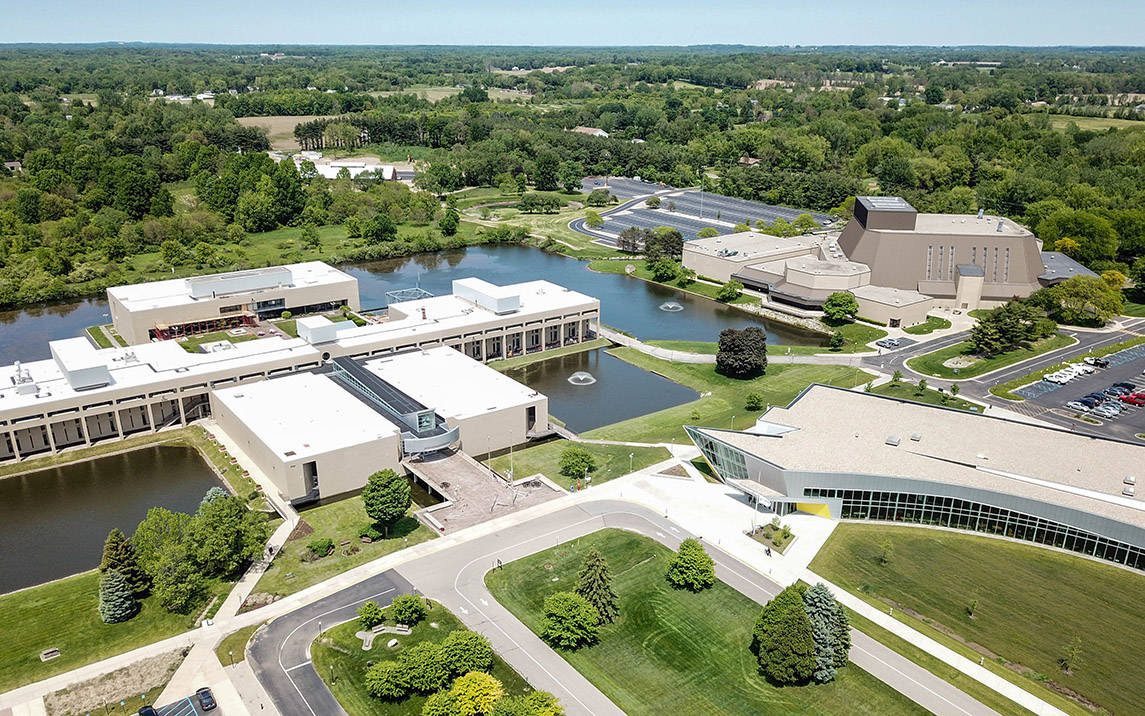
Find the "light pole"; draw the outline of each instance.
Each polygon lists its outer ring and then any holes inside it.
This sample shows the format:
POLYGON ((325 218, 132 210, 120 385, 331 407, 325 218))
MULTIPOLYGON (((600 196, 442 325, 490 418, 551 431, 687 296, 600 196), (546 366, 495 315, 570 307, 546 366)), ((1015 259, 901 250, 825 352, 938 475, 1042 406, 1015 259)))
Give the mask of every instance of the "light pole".
POLYGON ((336 683, 336 679, 334 669, 334 665, 330 663, 331 679, 332 685, 336 683))
POLYGON ((317 620, 318 628, 318 638, 322 637, 321 636, 322 630, 322 623, 320 619, 317 620))
POLYGON ((703 209, 704 187, 704 177, 706 166, 701 166, 700 171, 700 218, 703 219, 703 209))
POLYGON ((233 649, 228 652, 230 659, 230 664, 232 667, 234 663, 233 658, 233 649))
POLYGON ((735 416, 734 414, 731 419, 731 429, 734 430, 734 426, 735 416))
POLYGON ((509 474, 510 480, 514 480, 513 457, 513 431, 510 429, 509 433, 510 437, 510 469, 509 474))
POLYGON ((632 473, 634 453, 630 453, 630 467, 629 474, 631 474, 632 473))
POLYGON ((587 487, 588 481, 588 469, 587 465, 584 469, 584 479, 585 487, 587 487))

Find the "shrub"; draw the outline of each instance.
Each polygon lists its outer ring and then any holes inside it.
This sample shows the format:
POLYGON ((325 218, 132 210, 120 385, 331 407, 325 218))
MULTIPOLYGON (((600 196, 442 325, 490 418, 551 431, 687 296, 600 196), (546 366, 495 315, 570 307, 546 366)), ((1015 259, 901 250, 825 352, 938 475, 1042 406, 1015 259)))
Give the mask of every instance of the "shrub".
POLYGON ((405 669, 409 689, 418 693, 427 694, 442 690, 450 680, 450 673, 443 659, 443 651, 441 645, 431 642, 419 642, 403 652, 399 662, 405 669))
POLYGON ((559 463, 559 470, 561 475, 571 478, 579 478, 585 476, 586 472, 592 472, 596 469, 595 458, 587 449, 579 446, 572 446, 562 451, 559 463))
POLYGON ((358 536, 367 538, 373 541, 381 540, 384 536, 383 532, 377 529, 375 525, 371 523, 366 525, 359 529, 358 536))
POLYGON ((599 636, 600 614, 583 596, 570 592, 557 592, 546 599, 543 606, 544 619, 541 633, 541 637, 552 646, 567 649, 576 649, 596 642, 599 636))
POLYGON ((370 629, 384 622, 384 613, 381 607, 374 601, 367 601, 357 611, 359 623, 363 629, 370 629))
POLYGON ((698 592, 710 587, 715 583, 714 562, 699 542, 689 537, 682 542, 679 549, 669 564, 666 576, 669 582, 676 588, 688 589, 694 592, 698 592))
POLYGON ((661 204, 661 199, 657 196, 652 196, 645 200, 646 206, 653 209, 659 208, 661 204))
POLYGON ((325 557, 333 550, 334 546, 333 540, 329 538, 320 538, 309 541, 305 549, 315 558, 325 557))
POLYGON ((441 644, 443 660, 452 675, 456 676, 476 671, 487 672, 492 666, 494 653, 487 639, 483 636, 471 631, 459 631, 450 632, 441 644))
POLYGON ((412 627, 425 618, 426 610, 420 598, 414 595, 403 595, 394 599, 391 606, 391 614, 396 623, 412 627))
POLYGON ((503 686, 499 680, 486 673, 475 671, 458 677, 449 691, 454 699, 454 707, 460 716, 480 716, 490 713, 497 701, 504 697, 505 693, 503 686))
POLYGON ((365 677, 365 685, 368 692, 376 698, 396 701, 404 699, 410 690, 408 669, 398 662, 390 661, 384 661, 373 665, 367 671, 365 677))
POLYGON ((281 318, 284 320, 288 320, 288 319, 292 318, 292 312, 288 311, 289 310, 284 310, 281 314, 281 318))
POLYGON ((765 406, 765 398, 761 393, 754 391, 747 393, 745 404, 745 408, 750 411, 756 411, 763 410, 765 406))

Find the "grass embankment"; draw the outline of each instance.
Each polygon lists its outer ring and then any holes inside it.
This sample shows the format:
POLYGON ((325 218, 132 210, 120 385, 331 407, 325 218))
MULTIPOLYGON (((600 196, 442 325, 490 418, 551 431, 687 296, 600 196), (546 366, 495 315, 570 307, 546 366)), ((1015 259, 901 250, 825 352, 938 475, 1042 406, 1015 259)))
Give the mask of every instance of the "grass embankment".
POLYGON ((360 495, 301 511, 301 519, 313 529, 313 533, 287 542, 257 584, 254 591, 266 594, 289 595, 352 568, 412 545, 432 539, 435 535, 429 528, 419 523, 412 513, 420 507, 414 504, 404 517, 390 528, 389 537, 367 544, 360 541, 359 530, 373 522, 365 513, 360 495), (335 550, 332 555, 308 562, 301 559, 307 554, 306 543, 319 538, 329 538, 334 542, 335 550), (348 550, 359 550, 352 554, 344 554, 348 550))
MULTIPOLYGON (((1140 574, 1044 548, 968 534, 898 526, 840 523, 811 565, 811 569, 846 590, 885 610, 887 601, 898 606, 894 614, 930 636, 944 637, 934 623, 1006 660, 1022 665, 1025 677, 987 656, 987 666, 1057 706, 1065 705, 1071 713, 1088 713, 1039 683, 1050 679, 1119 714, 1145 714, 1138 683, 1125 675, 1135 673, 1145 635, 1145 578, 1140 574), (1081 639, 1082 663, 1071 676, 1062 672, 1058 662, 1075 636, 1081 639), (895 554, 889 566, 880 564, 881 542, 892 540, 895 554), (918 613, 923 621, 901 614, 904 607, 918 613), (973 599, 979 600, 972 619, 967 610, 973 599)), ((977 660, 979 653, 961 645, 960 651, 977 660)))
MULTIPOLYGON (((150 596, 142 600, 140 612, 127 622, 110 625, 103 623, 98 613, 99 571, 85 573, 0 597, 0 609, 4 622, 4 648, 0 650, 0 692, 38 681, 178 634, 193 628, 194 616, 172 613, 160 605, 156 597, 150 596), (60 650, 60 657, 41 663, 39 655, 42 651, 54 647, 60 650)), ((234 584, 213 579, 207 581, 207 602, 217 595, 221 601, 234 584)))
POLYGON ((987 357, 978 357, 973 354, 970 342, 966 341, 910 359, 906 363, 909 368, 925 375, 947 379, 969 379, 1074 344, 1076 340, 1061 333, 1057 333, 1052 336, 1018 348, 987 357), (956 374, 954 368, 944 365, 948 360, 961 357, 970 361, 967 365, 959 367, 956 374))
POLYGON ((610 350, 610 354, 700 392, 703 396, 689 403, 588 431, 581 437, 638 442, 670 442, 674 440, 687 440, 681 425, 692 425, 744 429, 753 424, 762 411, 749 411, 744 407, 747 393, 758 392, 763 396, 765 404, 786 405, 801 391, 814 382, 852 388, 870 380, 870 375, 856 368, 841 366, 772 363, 764 376, 740 381, 717 374, 715 364, 685 364, 660 360, 634 350, 622 347, 610 350))
POLYGON ((254 624, 242 628, 230 634, 221 641, 216 649, 216 654, 221 664, 228 666, 245 660, 245 648, 256 630, 262 625, 254 624))
POLYGON ((939 393, 936 389, 928 388, 920 394, 916 385, 907 383, 886 383, 872 388, 871 392, 877 394, 925 404, 946 407, 973 412, 982 412, 983 407, 947 393, 939 393), (946 402, 942 402, 945 396, 946 402))
POLYGON ((1046 375, 1056 372, 1070 364, 1082 362, 1085 357, 1104 357, 1128 348, 1145 343, 1145 336, 1139 336, 1128 340, 1104 347, 1094 349, 1082 355, 1074 356, 1068 361, 1061 362, 1028 374, 1019 378, 991 387, 990 392, 996 396, 1015 401, 1023 401, 1024 397, 1013 392, 1017 389, 1040 380, 1046 375))
MULTIPOLYGON (((767 355, 777 358, 788 355, 810 355, 840 353, 860 353, 872 351, 868 344, 887 336, 886 332, 875 327, 858 323, 848 323, 832 328, 843 334, 846 342, 842 348, 836 349, 830 348, 825 345, 817 346, 793 346, 781 344, 767 344, 767 355)), ((716 355, 718 351, 718 342, 710 342, 670 340, 653 340, 643 341, 648 345, 665 349, 705 355, 716 355)), ((824 342, 829 338, 824 335, 824 342)))
MULTIPOLYGON (((594 261, 589 264, 589 269, 601 273, 626 274, 627 265, 632 265, 635 270, 629 275, 678 290, 702 296, 714 300, 721 287, 702 281, 693 281, 685 283, 678 281, 661 282, 654 279, 646 261, 642 259, 627 259, 604 261, 594 261)), ((727 303, 733 305, 759 305, 759 298, 741 292, 737 298, 727 303)))
POLYGON ((488 365, 499 372, 503 372, 541 361, 591 350, 608 347, 613 344, 607 339, 601 337, 593 340, 548 351, 541 351, 536 353, 518 356, 511 358, 491 361, 488 365))
POLYGON ((1145 317, 1145 291, 1141 288, 1135 287, 1122 290, 1123 302, 1122 315, 1134 317, 1145 317))
MULTIPOLYGON (((558 440, 513 452, 512 463, 517 480, 540 472, 558 484, 564 486, 576 480, 560 474, 559 463, 563 451, 575 446, 587 450, 595 458, 596 470, 589 473, 593 484, 597 485, 627 474, 631 471, 639 470, 670 458, 672 454, 664 447, 632 447, 620 445, 604 445, 588 443, 575 443, 564 440, 558 440)), ((506 454, 492 459, 488 464, 502 475, 507 474, 510 467, 510 456, 506 454)))
MULTIPOLYGON (((440 643, 450 632, 465 629, 464 625, 452 614, 435 601, 428 611, 427 618, 415 626, 409 635, 387 634, 379 635, 370 651, 362 651, 362 641, 353 635, 361 629, 355 620, 324 631, 322 639, 311 646, 310 653, 315 668, 349 716, 420 716, 426 697, 413 696, 398 702, 383 701, 370 696, 365 687, 365 674, 369 663, 397 660, 402 652, 415 644, 426 641, 440 643), (397 639, 399 645, 392 650, 386 646, 390 639, 397 639)), ((495 654, 491 674, 501 682, 507 695, 516 695, 530 692, 532 688, 501 657, 495 654)), ((387 623, 393 623, 387 612, 387 623)))
POLYGON ((937 330, 945 330, 952 327, 952 323, 948 320, 940 317, 928 315, 926 322, 917 325, 904 328, 904 332, 913 335, 924 335, 929 334, 937 330))
MULTIPOLYGON (((588 260, 619 256, 623 255, 614 248, 594 243, 595 238, 572 230, 567 226, 572 220, 585 217, 590 208, 571 209, 566 207, 553 214, 524 214, 513 208, 495 208, 490 213, 496 220, 481 220, 482 225, 491 226, 505 225, 525 227, 536 239, 534 245, 573 257, 588 260)), ((557 197, 563 202, 568 202, 570 195, 557 193, 557 197)), ((467 212, 466 217, 472 220, 475 215, 471 212, 467 212)))
POLYGON ((486 583, 495 597, 532 631, 541 631, 543 601, 552 593, 574 587, 583 556, 594 546, 606 557, 614 577, 612 585, 620 598, 620 617, 614 624, 603 626, 599 644, 573 652, 558 652, 629 716, 661 716, 666 713, 691 714, 761 714, 923 714, 927 712, 854 665, 841 669, 835 682, 822 686, 774 687, 762 675, 750 647, 752 626, 762 607, 722 582, 698 594, 672 588, 663 577, 672 551, 647 538, 620 530, 604 530, 520 560, 486 575, 486 583))

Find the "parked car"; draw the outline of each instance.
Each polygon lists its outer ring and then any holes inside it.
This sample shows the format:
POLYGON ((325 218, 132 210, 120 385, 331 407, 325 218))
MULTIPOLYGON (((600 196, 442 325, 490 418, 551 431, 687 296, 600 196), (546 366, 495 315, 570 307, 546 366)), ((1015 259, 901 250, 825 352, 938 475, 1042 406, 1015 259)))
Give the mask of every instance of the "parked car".
POLYGON ((1109 362, 1105 358, 1089 356, 1084 358, 1084 362, 1089 365, 1099 368, 1106 368, 1109 366, 1109 362))
POLYGON ((1114 385, 1116 386, 1111 386, 1104 391, 1108 395, 1112 397, 1117 397, 1121 395, 1126 395, 1133 391, 1131 391, 1123 387, 1114 385))
POLYGON ((888 348, 894 348, 898 347, 900 343, 898 338, 888 337, 876 341, 876 345, 881 347, 888 348))
POLYGON ((138 716, 157 716, 156 710, 150 705, 143 705, 138 711, 138 716))
POLYGON ((1145 399, 1139 398, 1132 394, 1128 395, 1119 396, 1119 400, 1123 402, 1131 405, 1138 406, 1145 405, 1145 399))
POLYGON ((1092 374, 1097 371, 1093 366, 1082 364, 1071 364, 1069 367, 1078 373, 1087 375, 1092 374))
POLYGON ((1066 408, 1080 412, 1089 412, 1090 408, 1086 405, 1080 402, 1076 401, 1071 401, 1065 405, 1066 408))
POLYGON ((1136 384, 1124 381, 1112 384, 1115 386, 1124 388, 1130 391, 1135 391, 1137 388, 1136 384))
POLYGON ((1094 400, 1098 403, 1102 403, 1109 399, 1109 396, 1102 393, 1095 392, 1088 394, 1084 397, 1090 398, 1094 400))
POLYGON ((205 687, 196 690, 196 696, 202 709, 206 711, 214 709, 217 705, 212 693, 209 688, 205 687))
POLYGON ((1075 401, 1085 405, 1091 409, 1099 405, 1104 401, 1099 401, 1093 398, 1088 397, 1084 397, 1075 401))
POLYGON ((1118 415, 1119 411, 1112 409, 1112 404, 1106 404, 1091 411, 1093 415, 1105 418, 1112 418, 1118 415))

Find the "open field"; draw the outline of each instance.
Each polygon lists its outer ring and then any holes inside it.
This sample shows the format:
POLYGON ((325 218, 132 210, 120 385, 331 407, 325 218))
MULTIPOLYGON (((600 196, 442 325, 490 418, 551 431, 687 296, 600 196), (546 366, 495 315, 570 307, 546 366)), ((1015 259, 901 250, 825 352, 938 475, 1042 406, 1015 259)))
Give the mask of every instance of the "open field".
POLYGON ((1102 131, 1112 128, 1122 129, 1133 128, 1145 130, 1145 122, 1105 117, 1077 117, 1066 115, 1049 115, 1051 125, 1056 129, 1064 129, 1071 123, 1076 124, 1079 129, 1085 130, 1102 131))
MULTIPOLYGON (((415 626, 409 635, 385 635, 376 641, 371 651, 362 651, 362 641, 353 635, 360 629, 356 620, 338 626, 325 631, 321 640, 312 645, 310 654, 315 668, 349 716, 420 716, 427 697, 415 695, 398 702, 384 701, 371 697, 365 687, 365 673, 370 663, 396 660, 404 650, 418 643, 428 641, 440 644, 451 631, 466 630, 459 620, 436 601, 428 611, 427 618, 415 626), (384 645, 390 638, 396 638, 400 644, 394 649, 389 649, 384 645), (335 678, 333 682, 329 679, 332 672, 335 678)), ((525 680, 519 675, 499 656, 495 654, 491 674, 501 682, 507 695, 517 695, 532 691, 525 680)), ((394 623, 387 611, 387 623, 394 623)))
POLYGON ((222 665, 228 666, 245 660, 245 647, 254 633, 261 625, 255 624, 240 629, 226 636, 218 645, 216 649, 216 655, 222 665))
POLYGON ((1135 287, 1123 290, 1123 307, 1122 314, 1127 316, 1136 317, 1145 317, 1145 291, 1135 287))
POLYGON ((559 471, 559 461, 563 451, 575 446, 588 450, 595 459, 596 469, 589 473, 594 486, 627 474, 631 471, 635 471, 668 459, 672 456, 665 447, 635 447, 586 443, 575 443, 564 440, 555 440, 544 444, 515 451, 511 461, 508 453, 492 459, 487 464, 502 475, 507 474, 511 463, 517 479, 541 473, 563 487, 575 481, 576 477, 562 476, 559 471), (628 455, 633 455, 631 462, 628 455))
POLYGON ((925 623, 905 617, 921 628, 941 626, 966 641, 978 644, 992 666, 1047 699, 1055 695, 1037 684, 1044 678, 1072 689, 1116 714, 1144 714, 1145 706, 1135 680, 1124 676, 1135 672, 1145 632, 1145 576, 1050 549, 964 533, 875 524, 840 523, 810 568, 844 589, 883 608, 890 603, 918 614, 925 623), (1075 636, 1082 640, 1082 664, 1072 675, 1064 674, 1057 662, 1075 636), (895 555, 889 565, 880 565, 881 543, 889 538, 893 542, 895 555), (1029 672, 1026 678, 999 665, 992 655, 1021 665, 1029 672), (972 599, 979 600, 972 619, 967 610, 972 599))
POLYGON ((629 348, 615 348, 609 353, 639 367, 659 374, 702 393, 711 393, 689 403, 585 432, 581 437, 642 442, 687 441, 682 425, 693 425, 745 429, 754 423, 762 411, 748 411, 744 406, 748 392, 759 392, 770 405, 786 405, 803 389, 815 382, 845 387, 853 387, 871 380, 870 374, 852 367, 802 364, 770 364, 764 376, 746 380, 733 379, 717 374, 714 364, 692 364, 674 363, 657 359, 629 348))
POLYGON ((909 359, 905 365, 920 373, 934 377, 948 379, 968 379, 1074 344, 1076 340, 1062 333, 1057 333, 1052 336, 1021 347, 983 358, 970 355, 970 343, 966 341, 909 359), (964 356, 972 362, 955 370, 944 363, 959 356, 964 356))
POLYGON ((436 102, 446 98, 460 94, 462 88, 450 86, 411 85, 401 90, 375 91, 368 93, 376 97, 384 97, 405 94, 412 94, 431 102, 436 102))
POLYGON ((244 117, 236 119, 240 124, 250 127, 261 127, 265 129, 272 149, 281 150, 298 149, 299 145, 293 134, 294 127, 299 124, 322 118, 314 115, 292 116, 277 116, 253 117, 244 117))
MULTIPOLYGON (((0 650, 0 692, 40 680, 179 634, 192 628, 194 616, 175 614, 162 607, 153 595, 142 600, 140 612, 130 620, 119 624, 103 624, 98 612, 100 572, 95 570, 0 597, 0 609, 4 622, 4 648, 0 650), (52 647, 60 649, 60 657, 42 663, 38 654, 52 647)), ((217 595, 223 599, 234 584, 213 579, 206 582, 207 601, 217 595)))
MULTIPOLYGON (((286 596, 352 568, 412 545, 432 539, 435 535, 429 528, 419 523, 412 513, 420 507, 415 502, 405 516, 391 527, 388 538, 370 543, 360 542, 358 531, 372 522, 365 512, 361 496, 359 495, 301 511, 301 519, 313 529, 313 533, 287 542, 276 556, 270 567, 261 577, 254 592, 286 596), (312 561, 303 561, 307 542, 322 538, 330 538, 335 544, 334 554, 312 561), (359 549, 353 554, 344 554, 345 550, 359 549)), ((414 497, 416 502, 419 494, 415 489, 414 497)))
POLYGON ((620 616, 616 623, 602 627, 599 644, 561 655, 630 716, 662 716, 666 714, 791 714, 867 714, 885 716, 928 713, 854 665, 841 669, 835 682, 825 685, 775 688, 761 675, 750 647, 752 626, 761 606, 721 582, 698 594, 672 588, 663 577, 672 551, 647 538, 620 530, 603 530, 523 559, 486 575, 486 583, 496 598, 535 633, 541 631, 543 599, 575 584, 581 561, 590 548, 597 547, 609 562, 613 587, 620 597, 620 616))

